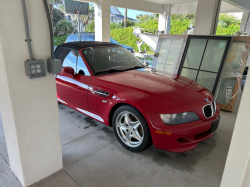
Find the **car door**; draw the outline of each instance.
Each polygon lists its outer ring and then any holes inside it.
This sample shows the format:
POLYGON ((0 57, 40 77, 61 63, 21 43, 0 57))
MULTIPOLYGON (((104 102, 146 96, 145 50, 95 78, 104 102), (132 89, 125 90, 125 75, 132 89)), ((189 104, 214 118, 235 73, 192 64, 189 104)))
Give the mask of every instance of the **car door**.
POLYGON ((58 100, 64 103, 71 104, 84 108, 88 108, 87 93, 88 88, 88 84, 90 80, 90 76, 85 76, 77 74, 77 70, 78 52, 74 50, 69 51, 62 50, 59 54, 58 56, 67 56, 63 59, 60 59, 63 61, 62 68, 62 72, 56 76, 56 81, 58 100), (74 74, 71 74, 64 71, 65 67, 70 67, 74 69, 74 74), (60 55, 60 53, 68 53, 65 55, 60 55))
POLYGON ((88 102, 87 97, 89 86, 89 82, 90 84, 91 77, 90 73, 85 64, 82 58, 78 52, 77 64, 76 73, 76 75, 75 80, 78 82, 78 86, 75 92, 76 92, 74 99, 74 103, 82 108, 88 109, 89 107, 89 106, 88 102))

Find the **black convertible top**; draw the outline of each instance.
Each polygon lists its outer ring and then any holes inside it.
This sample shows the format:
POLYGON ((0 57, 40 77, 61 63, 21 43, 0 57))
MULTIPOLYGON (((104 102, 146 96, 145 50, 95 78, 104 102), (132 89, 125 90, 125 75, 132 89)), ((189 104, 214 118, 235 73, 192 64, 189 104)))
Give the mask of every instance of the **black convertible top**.
POLYGON ((77 50, 77 51, 83 48, 89 47, 102 46, 108 46, 112 45, 119 46, 119 45, 108 42, 104 42, 90 41, 79 41, 75 42, 70 42, 62 44, 57 47, 55 51, 55 56, 56 58, 59 52, 62 48, 65 48, 73 50, 77 50))

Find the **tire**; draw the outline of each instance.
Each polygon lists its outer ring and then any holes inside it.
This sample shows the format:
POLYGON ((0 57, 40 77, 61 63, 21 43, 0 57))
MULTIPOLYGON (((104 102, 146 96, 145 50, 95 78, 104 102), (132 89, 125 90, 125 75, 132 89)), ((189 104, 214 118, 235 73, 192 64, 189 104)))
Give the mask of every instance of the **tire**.
POLYGON ((112 124, 115 135, 121 145, 127 149, 133 152, 140 152, 148 148, 151 144, 151 137, 150 133, 149 128, 144 118, 137 109, 128 105, 123 105, 116 110, 112 118, 112 124))

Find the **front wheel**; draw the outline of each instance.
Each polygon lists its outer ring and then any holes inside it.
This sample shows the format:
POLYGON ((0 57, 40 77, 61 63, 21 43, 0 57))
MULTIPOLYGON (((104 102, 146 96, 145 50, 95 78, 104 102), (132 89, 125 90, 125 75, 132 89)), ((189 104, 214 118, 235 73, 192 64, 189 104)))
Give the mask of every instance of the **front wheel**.
POLYGON ((150 132, 147 124, 144 118, 140 113, 139 111, 132 107, 127 105, 126 105, 119 107, 115 112, 113 116, 112 123, 113 128, 116 136, 121 145, 127 149, 133 152, 139 152, 144 150, 149 146, 151 141, 150 132))

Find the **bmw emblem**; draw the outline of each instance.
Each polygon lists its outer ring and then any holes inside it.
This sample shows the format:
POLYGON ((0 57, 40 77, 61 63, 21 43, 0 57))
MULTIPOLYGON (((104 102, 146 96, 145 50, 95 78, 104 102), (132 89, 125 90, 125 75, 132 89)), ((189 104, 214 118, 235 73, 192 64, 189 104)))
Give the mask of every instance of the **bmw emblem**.
POLYGON ((205 98, 205 101, 209 103, 210 102, 208 98, 205 98))

